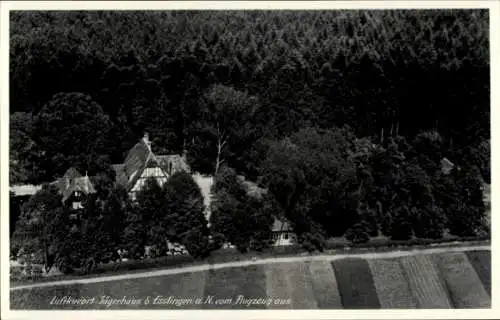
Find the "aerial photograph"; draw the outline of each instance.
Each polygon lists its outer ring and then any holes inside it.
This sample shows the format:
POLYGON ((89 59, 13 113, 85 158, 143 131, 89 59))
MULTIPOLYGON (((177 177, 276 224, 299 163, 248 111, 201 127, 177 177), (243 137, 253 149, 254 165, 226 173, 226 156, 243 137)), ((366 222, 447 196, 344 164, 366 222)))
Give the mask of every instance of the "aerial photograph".
POLYGON ((9 220, 9 276, 8 296, 11 310, 123 310, 252 309, 271 310, 330 309, 491 309, 491 289, 490 9, 420 9, 240 10, 15 10, 9 12, 9 220))

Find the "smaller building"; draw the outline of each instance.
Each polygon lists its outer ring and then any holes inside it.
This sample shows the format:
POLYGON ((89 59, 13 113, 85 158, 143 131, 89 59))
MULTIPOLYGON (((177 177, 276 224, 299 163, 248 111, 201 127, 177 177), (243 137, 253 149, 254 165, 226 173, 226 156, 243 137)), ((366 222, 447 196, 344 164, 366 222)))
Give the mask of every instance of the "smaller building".
POLYGON ((66 203, 70 204, 71 208, 76 210, 83 208, 82 204, 84 197, 90 194, 95 194, 96 191, 91 181, 90 177, 81 175, 76 169, 72 167, 67 170, 63 177, 51 183, 51 184, 56 186, 62 196, 62 201, 66 203))
POLYGON ((294 243, 296 237, 291 226, 290 222, 286 220, 281 218, 281 219, 276 218, 273 224, 272 231, 273 236, 274 246, 279 246, 290 245, 294 243))

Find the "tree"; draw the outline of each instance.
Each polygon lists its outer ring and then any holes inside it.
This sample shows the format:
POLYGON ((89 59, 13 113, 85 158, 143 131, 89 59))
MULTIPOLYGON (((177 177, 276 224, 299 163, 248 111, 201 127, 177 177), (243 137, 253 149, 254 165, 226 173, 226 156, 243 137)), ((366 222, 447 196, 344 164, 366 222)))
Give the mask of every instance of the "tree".
POLYGON ((32 138, 33 134, 33 115, 25 112, 17 112, 11 115, 10 120, 9 141, 10 145, 9 160, 9 180, 11 184, 26 183, 36 181, 42 170, 37 165, 41 158, 42 154, 35 142, 32 138))
POLYGON ((215 178, 214 189, 214 200, 212 204, 211 228, 215 236, 220 238, 236 246, 240 252, 246 252, 250 250, 259 250, 269 247, 272 236, 272 225, 274 221, 273 216, 275 213, 273 201, 268 195, 252 194, 245 188, 233 169, 223 165, 215 178))
POLYGON ((140 208, 136 203, 130 203, 132 202, 126 204, 125 211, 125 226, 121 240, 123 249, 127 253, 127 257, 134 259, 139 259, 143 257, 145 252, 145 247, 147 244, 147 228, 144 227, 145 223, 142 216, 140 208))
POLYGON ((345 237, 350 241, 355 244, 364 243, 368 242, 370 238, 369 231, 370 226, 367 222, 362 220, 362 221, 356 223, 350 228, 346 231, 345 237))
POLYGON ((104 114, 101 107, 87 95, 80 93, 59 93, 54 96, 40 111, 36 117, 35 124, 35 141, 44 153, 43 160, 40 164, 47 174, 44 178, 50 180, 61 174, 71 166, 75 166, 83 171, 87 170, 113 149, 113 143, 109 139, 108 133, 112 125, 108 116, 104 114))
POLYGON ((105 201, 103 209, 102 226, 103 224, 102 231, 107 235, 106 253, 107 259, 115 260, 119 257, 115 256, 122 245, 122 235, 125 228, 126 210, 130 200, 125 189, 118 187, 109 193, 105 201))
POLYGON ((95 269, 99 263, 110 258, 109 256, 111 243, 109 242, 110 238, 108 233, 104 224, 104 218, 101 204, 98 200, 96 195, 88 195, 83 202, 83 208, 80 214, 78 223, 75 232, 79 237, 80 251, 79 249, 80 261, 79 266, 84 273, 89 273, 95 269))
POLYGON ((251 134, 252 132, 251 120, 253 115, 259 107, 257 100, 248 94, 223 85, 214 85, 208 89, 200 103, 203 109, 203 119, 201 124, 199 124, 199 131, 208 133, 214 140, 216 151, 215 166, 214 173, 217 173, 221 165, 225 160, 224 156, 226 149, 230 149, 232 144, 235 144, 251 134))
POLYGON ((486 214, 482 190, 482 181, 480 173, 476 166, 467 170, 456 170, 452 171, 454 182, 454 188, 456 188, 454 192, 455 198, 447 213, 447 219, 448 227, 451 233, 458 236, 473 236, 478 234, 483 229, 489 229, 489 226, 484 225, 486 214))
POLYGON ((394 209, 390 225, 390 231, 389 235, 392 240, 408 240, 412 238, 413 234, 413 229, 411 221, 411 217, 409 209, 407 205, 404 204, 394 209))
POLYGON ((440 162, 443 156, 443 140, 441 136, 438 132, 434 131, 420 132, 415 138, 412 144, 414 151, 414 156, 417 158, 420 165, 427 173, 433 176, 441 169, 440 162))
POLYGON ((65 237, 66 235, 68 220, 68 210, 63 206, 62 199, 58 192, 57 187, 45 185, 23 206, 21 215, 18 221, 18 225, 13 236, 12 242, 19 244, 21 255, 30 262, 44 264, 46 271, 50 270, 54 263, 57 252, 57 248, 68 241, 65 237))
POLYGON ((284 216, 292 220, 296 226, 295 230, 299 235, 303 232, 311 232, 313 221, 329 235, 342 235, 356 221, 357 199, 357 192, 360 186, 356 181, 356 168, 354 163, 348 160, 354 138, 348 129, 334 129, 330 130, 303 129, 290 137, 274 143, 270 148, 267 158, 262 166, 262 181, 279 203, 284 216))
POLYGON ((443 237, 446 218, 443 213, 442 209, 433 204, 429 204, 417 207, 413 207, 411 213, 414 227, 413 227, 416 237, 421 238, 440 239, 443 237))
MULTIPOLYGON (((364 210, 377 219, 371 231, 389 234, 399 211, 423 211, 414 217, 430 221, 439 206, 447 217, 452 215, 445 198, 463 192, 440 184, 440 159, 445 156, 468 172, 477 165, 485 182, 490 183, 490 109, 489 22, 487 10, 366 10, 362 11, 260 12, 17 12, 11 15, 10 70, 10 178, 12 183, 51 181, 72 166, 99 178, 96 187, 105 199, 113 178, 108 164, 123 161, 123 155, 146 130, 151 133, 154 152, 178 153, 189 149, 188 161, 193 170, 208 174, 221 170, 223 163, 256 182, 262 173, 264 183, 279 204, 279 213, 297 222, 297 230, 308 243, 321 243, 323 238, 342 234, 356 222, 364 210), (337 126, 348 124, 353 132, 336 130, 337 126), (353 155, 345 155, 342 148, 352 151, 353 155), (324 135, 318 128, 331 132, 324 135), (377 146, 364 148, 379 141, 377 146)), ((130 229, 136 220, 127 208, 130 229)))
POLYGON ((155 246, 160 251, 166 251, 166 234, 168 229, 167 218, 168 213, 166 206, 167 202, 167 198, 165 190, 158 182, 155 178, 148 178, 145 182, 144 186, 137 194, 137 213, 140 217, 138 224, 138 228, 142 228, 145 237, 144 241, 146 245, 155 246))
POLYGON ((166 194, 166 214, 165 221, 167 228, 167 236, 171 242, 179 242, 183 244, 191 255, 196 258, 209 256, 209 242, 207 222, 205 215, 205 209, 203 196, 199 187, 194 180, 191 175, 185 172, 177 172, 170 177, 165 186, 166 194))

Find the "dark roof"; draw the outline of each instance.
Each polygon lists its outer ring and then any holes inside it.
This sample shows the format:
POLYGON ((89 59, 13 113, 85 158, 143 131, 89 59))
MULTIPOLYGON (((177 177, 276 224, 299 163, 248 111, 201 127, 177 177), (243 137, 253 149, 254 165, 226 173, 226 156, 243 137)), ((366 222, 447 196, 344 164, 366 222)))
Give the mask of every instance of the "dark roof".
POLYGON ((64 198, 66 193, 69 189, 71 185, 73 180, 82 176, 74 167, 70 167, 65 173, 62 177, 50 183, 51 185, 55 185, 63 195, 63 199, 64 198))
POLYGON ((79 173, 76 169, 77 168, 72 167, 70 168, 69 168, 63 176, 62 178, 64 178, 73 179, 78 177, 82 177, 82 174, 79 173))
POLYGON ((128 153, 124 161, 123 166, 123 170, 126 176, 127 176, 127 180, 130 180, 130 177, 144 166, 152 153, 151 149, 144 139, 142 139, 132 147, 128 153))
POLYGON ((63 201, 65 201, 72 194, 77 191, 81 192, 85 194, 91 194, 96 193, 96 191, 88 176, 83 176, 85 177, 80 177, 70 180, 68 180, 69 184, 65 186, 65 188, 61 190, 61 192, 63 196, 63 201))

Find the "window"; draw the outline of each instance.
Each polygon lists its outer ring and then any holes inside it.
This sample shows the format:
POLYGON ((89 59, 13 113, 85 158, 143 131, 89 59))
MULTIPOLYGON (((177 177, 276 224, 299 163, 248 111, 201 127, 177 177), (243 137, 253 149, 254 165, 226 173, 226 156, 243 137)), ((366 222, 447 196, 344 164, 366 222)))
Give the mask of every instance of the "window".
POLYGON ((285 232, 283 235, 283 239, 287 240, 289 237, 288 233, 285 232))
POLYGON ((83 208, 82 204, 80 203, 82 202, 73 202, 72 205, 73 209, 75 210, 83 208))

